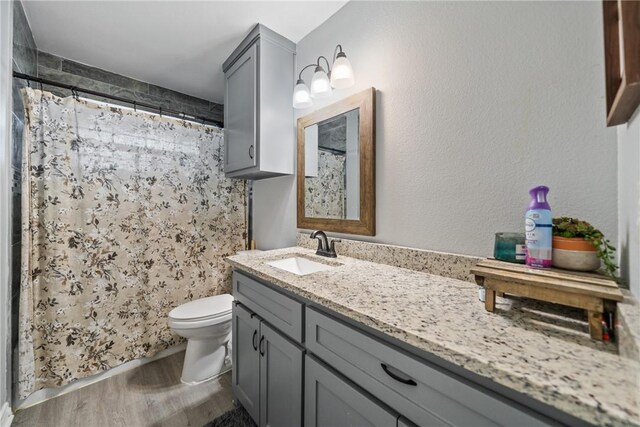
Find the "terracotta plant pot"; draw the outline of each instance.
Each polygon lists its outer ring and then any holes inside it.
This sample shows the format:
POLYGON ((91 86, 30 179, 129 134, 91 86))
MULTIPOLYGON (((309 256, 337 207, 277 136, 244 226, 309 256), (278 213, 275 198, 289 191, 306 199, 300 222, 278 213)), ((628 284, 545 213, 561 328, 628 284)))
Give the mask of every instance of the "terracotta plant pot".
POLYGON ((594 271, 601 267, 601 261, 597 254, 597 248, 590 242, 581 237, 573 238, 566 238, 557 236, 553 236, 553 247, 552 262, 554 267, 577 271, 594 271))

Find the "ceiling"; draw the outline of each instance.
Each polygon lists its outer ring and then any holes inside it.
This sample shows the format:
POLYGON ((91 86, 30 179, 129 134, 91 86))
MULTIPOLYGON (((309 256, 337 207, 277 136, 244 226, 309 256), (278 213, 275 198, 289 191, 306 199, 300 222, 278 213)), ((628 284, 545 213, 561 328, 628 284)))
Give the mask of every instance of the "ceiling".
POLYGON ((23 1, 24 8, 37 45, 40 50, 170 89, 212 101, 222 103, 224 84, 222 64, 256 23, 261 23, 296 43, 342 7, 347 1, 296 1, 292 2, 254 1, 50 1, 23 1))

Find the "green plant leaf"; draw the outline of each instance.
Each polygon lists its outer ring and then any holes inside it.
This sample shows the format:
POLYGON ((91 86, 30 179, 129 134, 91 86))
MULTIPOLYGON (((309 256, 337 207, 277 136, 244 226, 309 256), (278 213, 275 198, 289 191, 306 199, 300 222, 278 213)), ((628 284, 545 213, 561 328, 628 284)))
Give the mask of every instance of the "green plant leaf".
POLYGON ((587 222, 576 218, 566 217, 557 217, 552 219, 553 231, 553 235, 568 238, 581 237, 590 242, 597 248, 597 256, 604 262, 606 273, 618 281, 615 274, 619 267, 615 264, 614 253, 616 249, 600 230, 597 229, 587 222))

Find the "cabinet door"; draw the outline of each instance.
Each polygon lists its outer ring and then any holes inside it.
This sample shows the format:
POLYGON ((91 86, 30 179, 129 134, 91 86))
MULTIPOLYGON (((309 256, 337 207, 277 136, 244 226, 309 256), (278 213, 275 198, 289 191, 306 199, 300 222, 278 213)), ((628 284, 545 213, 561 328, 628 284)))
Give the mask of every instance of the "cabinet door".
POLYGON ((260 409, 260 427, 268 426, 279 427, 298 426, 302 425, 302 388, 303 374, 302 369, 303 351, 263 321, 261 325, 260 360, 260 392, 261 396, 260 409))
POLYGON ((226 173, 256 166, 258 150, 257 121, 257 78, 258 52, 259 40, 243 54, 225 74, 225 95, 224 114, 225 154, 224 164, 226 173))
POLYGON ((259 398, 260 359, 258 350, 260 319, 241 305, 236 303, 233 307, 233 315, 232 332, 233 346, 232 353, 233 361, 232 378, 233 392, 236 397, 257 423, 259 419, 259 398))
POLYGON ((343 379, 326 368, 313 358, 305 356, 305 401, 304 406, 306 427, 345 427, 352 426, 356 427, 377 426, 396 427, 397 423, 397 415, 384 408, 343 379))

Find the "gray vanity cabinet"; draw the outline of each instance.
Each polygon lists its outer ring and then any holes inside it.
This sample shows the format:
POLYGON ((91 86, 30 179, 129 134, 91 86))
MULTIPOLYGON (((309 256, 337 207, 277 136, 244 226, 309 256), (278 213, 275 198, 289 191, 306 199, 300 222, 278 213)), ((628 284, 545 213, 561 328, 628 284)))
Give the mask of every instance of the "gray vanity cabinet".
POLYGON ((259 384, 260 362, 258 347, 260 335, 260 318, 239 304, 234 304, 232 319, 232 334, 234 338, 232 352, 232 387, 234 394, 254 420, 259 420, 259 409, 260 391, 259 384))
POLYGON ((299 302, 280 293, 251 278, 234 271, 232 280, 233 294, 236 300, 255 313, 278 330, 291 338, 298 343, 302 343, 303 325, 303 316, 304 306, 299 302))
POLYGON ((224 169, 227 177, 250 179, 260 179, 294 173, 295 139, 292 99, 294 82, 295 44, 289 40, 258 23, 222 65, 225 76, 224 125, 225 142, 224 169))
POLYGON ((260 426, 302 426, 302 415, 303 351, 285 338, 279 333, 264 322, 262 322, 261 327, 262 341, 260 350, 261 354, 260 365, 260 426))
POLYGON ((463 426, 486 427, 501 425, 516 425, 522 427, 545 426, 545 422, 521 409, 513 406, 484 390, 480 390, 465 382, 393 347, 355 328, 316 310, 306 307, 306 348, 355 383, 418 425, 431 426, 463 426))
POLYGON ((398 415, 378 404, 338 375, 332 372, 311 356, 305 356, 305 382, 304 423, 305 427, 335 427, 339 426, 376 427, 392 427, 396 426, 398 415))
POLYGON ((303 350, 285 337, 254 313, 240 303, 234 303, 232 330, 234 342, 232 351, 233 355, 232 386, 235 396, 259 426, 297 426, 302 424, 302 414, 303 350))
POLYGON ((558 424, 539 409, 526 406, 433 363, 366 331, 357 324, 336 317, 317 306, 309 306, 305 301, 287 293, 280 288, 238 271, 233 272, 233 295, 236 300, 233 317, 233 393, 260 426, 302 426, 313 427, 380 426, 403 427, 428 426, 465 426, 482 427, 505 426, 534 427, 558 424))

